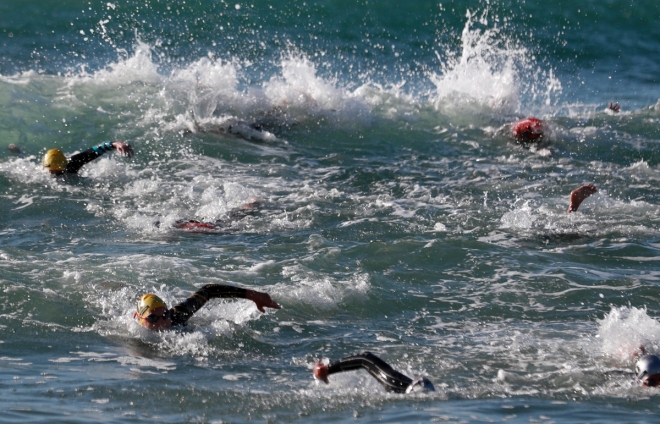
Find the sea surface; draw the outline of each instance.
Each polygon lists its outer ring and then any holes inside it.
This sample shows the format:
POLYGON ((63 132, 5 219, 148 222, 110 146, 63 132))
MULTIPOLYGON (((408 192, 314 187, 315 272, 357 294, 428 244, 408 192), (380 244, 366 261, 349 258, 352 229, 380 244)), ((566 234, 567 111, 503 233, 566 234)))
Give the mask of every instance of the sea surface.
POLYGON ((0 421, 20 423, 229 422, 657 422, 660 390, 638 387, 632 376, 638 346, 660 354, 660 4, 656 0, 494 1, 250 0, 121 1, 1 0, 0 13, 0 421), (262 313, 243 299, 214 299, 177 331, 149 332, 131 318, 139 295, 154 291, 172 306, 208 283, 227 284, 268 292, 283 308, 262 313), (435 393, 391 395, 363 370, 331 376, 329 385, 313 381, 312 366, 319 357, 329 360, 364 351, 373 352, 407 375, 424 375, 435 383, 435 393), (134 146, 133 159, 111 152, 85 166, 78 176, 52 178, 40 166, 45 151, 56 146, 70 155, 108 140, 122 140, 134 146), (543 120, 547 131, 540 145, 524 146, 513 140, 510 123, 531 115, 543 120), (590 183, 599 189, 572 214, 566 213, 571 190, 590 183), (178 219, 225 222, 219 230, 192 232, 174 228, 178 219), (231 212, 255 196, 264 202, 259 213, 232 221, 231 212))

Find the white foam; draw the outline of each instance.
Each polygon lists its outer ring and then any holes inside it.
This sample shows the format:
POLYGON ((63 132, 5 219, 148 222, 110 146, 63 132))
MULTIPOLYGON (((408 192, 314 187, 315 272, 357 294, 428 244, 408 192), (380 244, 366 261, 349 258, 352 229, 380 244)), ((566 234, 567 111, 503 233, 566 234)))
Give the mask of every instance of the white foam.
POLYGON ((138 39, 131 56, 125 50, 117 50, 123 58, 116 62, 109 64, 107 68, 97 71, 93 74, 89 74, 83 69, 79 74, 72 74, 68 76, 67 81, 69 88, 85 85, 92 85, 101 86, 105 89, 110 89, 119 86, 124 86, 136 83, 146 83, 157 84, 162 83, 163 78, 158 72, 158 67, 152 59, 152 54, 151 47, 138 39))
POLYGON ((52 359, 48 359, 49 362, 58 363, 68 363, 82 360, 82 358, 64 357, 60 357, 62 358, 52 359))
POLYGON ((627 307, 611 308, 610 313, 606 314, 602 320, 597 320, 599 328, 597 336, 600 340, 603 354, 623 363, 628 363, 634 360, 640 352, 640 345, 648 353, 660 354, 660 323, 648 315, 646 308, 627 307))
POLYGON ((273 77, 264 84, 263 90, 272 107, 285 108, 289 111, 293 111, 297 119, 303 119, 307 116, 324 116, 332 121, 360 119, 369 118, 369 108, 360 95, 339 87, 336 78, 324 79, 318 76, 316 66, 306 57, 302 55, 289 54, 284 57, 281 63, 282 75, 273 77))
POLYGON ((361 299, 369 291, 371 286, 368 274, 357 274, 346 280, 339 280, 326 275, 318 275, 301 265, 283 266, 282 275, 290 278, 294 284, 278 285, 268 291, 275 294, 279 299, 283 299, 287 303, 298 303, 321 309, 329 309, 334 308, 339 304, 354 299, 361 299))
MULTIPOLYGON (((131 55, 119 50, 120 58, 105 68, 92 74, 82 71, 67 77, 66 84, 60 91, 58 98, 62 104, 84 104, 88 96, 85 90, 126 90, 124 101, 150 105, 139 121, 146 126, 154 124, 168 131, 217 132, 236 135, 250 140, 271 142, 280 140, 273 133, 259 128, 262 124, 279 126, 292 124, 307 120, 311 117, 322 117, 332 122, 358 121, 363 123, 370 118, 370 107, 359 91, 351 91, 341 87, 334 77, 323 78, 317 75, 317 66, 306 56, 293 53, 284 53, 280 63, 281 73, 258 85, 240 88, 240 83, 250 63, 242 64, 237 60, 227 62, 210 56, 199 59, 183 67, 174 69, 167 75, 158 74, 158 66, 152 58, 152 47, 138 40, 131 55), (159 96, 154 98, 153 89, 158 90, 159 96)), ((121 97, 114 99, 114 107, 120 107, 121 97)))
POLYGON ((240 374, 231 374, 223 375, 222 379, 226 380, 231 381, 238 381, 242 379, 249 379, 251 375, 243 373, 238 373, 240 374))
POLYGON ((132 356, 121 356, 117 358, 117 362, 123 365, 133 365, 141 367, 147 367, 154 368, 161 371, 172 371, 176 369, 176 363, 172 362, 151 359, 142 357, 132 356))

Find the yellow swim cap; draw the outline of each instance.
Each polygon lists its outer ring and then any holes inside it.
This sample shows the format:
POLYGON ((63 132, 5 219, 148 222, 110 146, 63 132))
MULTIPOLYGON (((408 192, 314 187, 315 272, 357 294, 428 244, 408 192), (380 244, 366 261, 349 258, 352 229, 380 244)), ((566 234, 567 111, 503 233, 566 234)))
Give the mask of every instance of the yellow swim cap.
POLYGON ((151 310, 161 307, 166 307, 165 302, 160 298, 154 294, 144 294, 138 301, 137 306, 137 314, 142 317, 146 317, 151 310))
POLYGON ((45 155, 43 159, 43 166, 50 171, 65 171, 67 164, 67 160, 62 151, 58 149, 50 149, 45 155))

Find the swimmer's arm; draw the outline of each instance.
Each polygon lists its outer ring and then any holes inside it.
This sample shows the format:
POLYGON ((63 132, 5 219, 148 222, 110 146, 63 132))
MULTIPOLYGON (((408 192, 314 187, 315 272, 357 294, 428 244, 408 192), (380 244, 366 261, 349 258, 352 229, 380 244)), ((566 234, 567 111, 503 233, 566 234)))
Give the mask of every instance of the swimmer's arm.
POLYGON ((328 376, 332 374, 364 368, 380 383, 389 391, 400 393, 404 393, 407 387, 412 383, 412 379, 397 371, 384 361, 375 355, 369 352, 358 354, 340 359, 327 366, 320 360, 316 363, 313 370, 315 378, 328 383, 328 376))
POLYGON ((276 309, 281 309, 281 306, 274 302, 267 293, 260 292, 247 289, 245 298, 254 302, 257 309, 263 313, 265 313, 264 307, 276 309))
POLYGON ((132 146, 120 141, 109 142, 109 141, 98 145, 72 156, 68 162, 66 171, 69 173, 77 173, 81 167, 102 155, 106 152, 115 149, 122 154, 132 158, 133 152, 132 146))
POLYGON ((209 299, 212 298, 243 298, 254 302, 258 310, 265 312, 264 307, 278 309, 282 308, 277 303, 273 301, 267 293, 259 292, 258 291, 225 285, 210 284, 203 287, 200 291, 205 291, 209 299))
POLYGON ((183 302, 172 309, 173 322, 182 323, 186 321, 212 298, 243 298, 254 302, 258 310, 265 312, 264 307, 278 309, 282 308, 277 303, 272 300, 268 294, 248 289, 228 285, 208 284, 201 288, 183 302))
POLYGON ((577 211, 581 203, 588 197, 597 192, 596 187, 592 184, 588 184, 580 187, 572 191, 569 198, 569 207, 567 211, 569 213, 577 211))
POLYGON ((320 358, 314 365, 313 372, 315 378, 329 384, 328 377, 329 375, 337 373, 355 370, 362 368, 369 369, 366 365, 367 361, 364 357, 364 354, 354 356, 346 357, 333 362, 329 365, 325 364, 320 358))

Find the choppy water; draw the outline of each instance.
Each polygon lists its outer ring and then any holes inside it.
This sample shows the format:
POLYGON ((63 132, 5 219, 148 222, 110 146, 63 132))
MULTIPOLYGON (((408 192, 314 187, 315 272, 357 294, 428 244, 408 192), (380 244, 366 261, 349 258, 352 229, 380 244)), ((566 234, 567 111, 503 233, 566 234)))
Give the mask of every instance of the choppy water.
POLYGON ((458 1, 441 3, 344 1, 270 2, 64 2, 7 0, 0 5, 0 370, 3 422, 133 422, 345 421, 424 422, 536 421, 591 422, 654 421, 657 390, 640 388, 632 383, 633 352, 639 345, 660 353, 659 293, 660 217, 659 7, 655 2, 593 1, 537 3, 458 1), (268 292, 284 309, 262 315, 249 301, 213 301, 197 313, 185 331, 150 334, 131 319, 137 297, 146 291, 156 292, 172 305, 205 283, 229 283, 268 292), (333 376, 329 386, 314 383, 310 370, 317 357, 334 358, 368 349, 405 373, 427 375, 439 391, 413 397, 388 394, 363 371, 333 376), (129 141, 137 153, 132 160, 109 154, 84 167, 80 176, 61 181, 44 174, 39 161, 47 148, 58 147, 70 154, 109 139, 129 141), (215 232, 194 234, 172 228, 176 219, 220 220, 253 195, 266 201, 263 211, 215 232), (532 114, 545 120, 550 130, 543 146, 529 150, 511 142, 509 122, 532 114), (569 191, 588 182, 600 189, 573 214, 566 214, 569 191), (619 114, 606 109, 610 101, 621 103, 619 114), (11 142, 22 148, 19 156, 6 149, 11 142))

